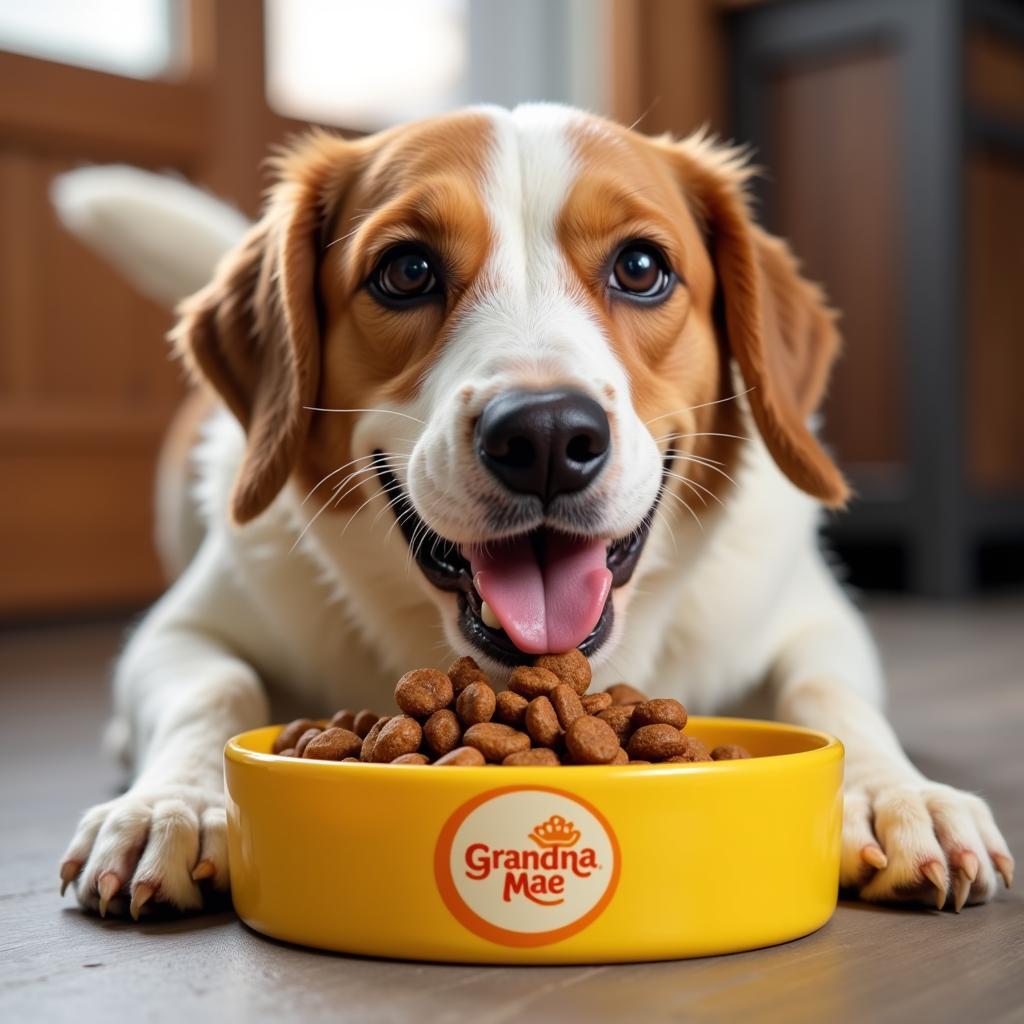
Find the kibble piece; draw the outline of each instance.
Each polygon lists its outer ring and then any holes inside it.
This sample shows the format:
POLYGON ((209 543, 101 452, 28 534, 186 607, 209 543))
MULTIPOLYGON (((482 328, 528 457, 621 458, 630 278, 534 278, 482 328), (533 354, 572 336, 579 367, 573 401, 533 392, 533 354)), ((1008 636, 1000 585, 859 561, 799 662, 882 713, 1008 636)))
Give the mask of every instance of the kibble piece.
POLYGON ((306 718, 301 718, 292 721, 281 729, 274 741, 272 747, 272 753, 279 754, 287 748, 294 748, 301 735, 309 729, 314 727, 319 728, 319 723, 306 718))
POLYGON ((530 748, 530 737, 512 727, 493 722, 483 722, 471 726, 467 729, 463 738, 464 744, 478 749, 490 763, 500 763, 511 754, 524 751, 530 748))
POLYGON ((552 747, 556 746, 561 736, 562 732, 558 718, 553 706, 548 697, 541 695, 530 701, 525 714, 525 723, 527 731, 534 744, 543 747, 552 747))
POLYGON ((654 763, 648 760, 640 759, 629 759, 628 762, 629 764, 640 765, 648 765, 654 763))
POLYGON ((342 758, 341 763, 361 763, 360 757, 354 756, 350 756, 348 757, 342 758))
POLYGON ((630 757, 655 761, 662 761, 685 752, 686 746, 686 739, 680 731, 671 725, 663 724, 645 725, 633 732, 628 742, 628 752, 630 757))
POLYGON ((549 699, 555 711, 562 729, 567 729, 572 722, 586 714, 578 694, 570 685, 563 683, 553 689, 549 695, 549 699))
POLYGON ((721 760, 748 759, 752 756, 748 750, 740 745, 732 744, 726 744, 715 747, 711 752, 711 758, 716 761, 721 760))
POLYGON ((546 669, 527 666, 519 666, 512 671, 508 686, 509 690, 522 696, 528 700, 532 700, 538 696, 547 695, 561 682, 558 677, 546 669))
POLYGON ((474 747, 461 746, 433 762, 435 766, 446 766, 450 765, 461 766, 477 766, 486 764, 484 755, 474 747))
POLYGON ((317 736, 321 734, 324 730, 318 726, 314 726, 303 733, 298 740, 295 745, 296 756, 302 757, 305 750, 310 741, 317 736))
POLYGON ((614 705, 630 705, 645 702, 649 699, 646 694, 627 683, 617 683, 607 688, 606 691, 611 697, 614 705))
POLYGON ((571 686, 579 696, 585 694, 592 680, 592 672, 588 659, 579 650, 575 649, 564 654, 552 655, 543 655, 536 659, 535 665, 554 673, 561 682, 571 686))
POLYGON ((453 686, 447 674, 435 669, 425 668, 411 671, 404 674, 396 685, 394 696, 399 707, 405 714, 418 718, 427 718, 436 711, 446 707, 452 701, 454 694, 453 686))
POLYGON ((566 731, 565 736, 566 747, 574 762, 578 764, 606 764, 611 763, 621 748, 615 732, 607 722, 592 716, 584 716, 575 720, 566 731))
POLYGON ((417 751, 422 741, 422 728, 417 720, 408 715, 400 715, 389 719, 378 734, 372 750, 371 759, 377 763, 387 763, 404 754, 417 751))
POLYGON ((677 762, 702 762, 711 761, 712 757, 707 747, 702 741, 691 736, 681 735, 684 742, 683 750, 669 760, 677 762))
POLYGON ((466 656, 458 659, 450 666, 447 673, 451 682, 456 695, 460 694, 466 687, 475 682, 490 683, 486 675, 472 657, 466 656))
POLYGON ((457 716, 450 708, 443 708, 433 713, 423 725, 423 735, 426 746, 437 756, 442 756, 453 750, 460 745, 462 738, 462 729, 457 716))
POLYGON ((604 721, 612 728, 621 744, 625 745, 632 731, 632 723, 633 705, 615 705, 598 713, 596 717, 604 721))
POLYGON ((590 694, 585 695, 581 698, 581 702, 587 714, 596 715, 612 706, 613 701, 611 695, 605 692, 590 694))
POLYGON ((614 758, 610 763, 618 765, 629 763, 629 758, 627 752, 620 746, 614 758))
POLYGON ((387 715, 376 720, 371 726, 363 739, 360 756, 363 761, 372 761, 374 748, 378 736, 380 732, 389 719, 387 715))
POLYGON ((525 723, 525 713, 529 702, 524 696, 507 690, 496 694, 496 708, 493 717, 495 721, 517 728, 522 728, 525 723))
POLYGON ((667 724, 681 730, 685 727, 688 718, 686 709, 680 702, 673 699, 656 698, 634 705, 631 723, 634 729, 653 724, 667 724))
POLYGON ((511 754, 502 761, 502 765, 557 766, 561 763, 558 756, 553 750, 543 747, 537 747, 511 754))
POLYGON ((350 731, 355 731, 355 723, 356 713, 349 709, 343 709, 336 712, 329 722, 331 727, 345 728, 350 731))
POLYGON ((400 755, 391 762, 393 764, 402 764, 425 765, 430 764, 430 759, 424 754, 417 752, 412 752, 400 755))
POLYGON ((352 731, 356 732, 360 736, 364 738, 379 719, 380 716, 368 709, 363 709, 355 715, 352 731))
POLYGON ((349 757, 353 757, 360 752, 363 741, 352 731, 338 727, 332 727, 319 733, 307 743, 301 756, 307 759, 327 760, 338 761, 349 757))
POLYGON ((290 747, 279 752, 279 756, 286 757, 297 757, 296 751, 294 747, 290 747))
POLYGON ((463 725, 467 727, 484 722, 490 721, 496 708, 496 695, 488 683, 476 681, 469 684, 459 695, 456 702, 457 714, 463 725))

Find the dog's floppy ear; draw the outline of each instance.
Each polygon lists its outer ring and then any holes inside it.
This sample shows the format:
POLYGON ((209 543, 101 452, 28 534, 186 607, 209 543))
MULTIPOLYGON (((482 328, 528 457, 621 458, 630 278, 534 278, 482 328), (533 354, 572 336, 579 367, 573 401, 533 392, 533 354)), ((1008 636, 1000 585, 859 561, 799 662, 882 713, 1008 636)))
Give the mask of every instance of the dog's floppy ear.
POLYGON ((778 466, 794 484, 831 507, 842 505, 849 496, 848 484, 808 427, 808 419, 823 397, 829 372, 840 345, 834 317, 820 288, 801 276, 797 261, 783 241, 768 234, 753 222, 745 189, 749 173, 736 151, 714 147, 700 134, 672 147, 682 169, 687 196, 696 204, 695 212, 703 220, 720 290, 720 303, 729 347, 749 390, 749 401, 759 432, 778 466))
POLYGON ((248 440, 231 499, 232 517, 240 524, 253 519, 269 505, 287 480, 307 433, 319 386, 320 330, 316 280, 323 223, 330 204, 336 200, 349 144, 324 133, 307 137, 276 160, 277 182, 271 192, 262 217, 235 248, 222 259, 210 284, 179 305, 179 321, 171 335, 177 350, 193 374, 209 383, 244 427, 248 440))

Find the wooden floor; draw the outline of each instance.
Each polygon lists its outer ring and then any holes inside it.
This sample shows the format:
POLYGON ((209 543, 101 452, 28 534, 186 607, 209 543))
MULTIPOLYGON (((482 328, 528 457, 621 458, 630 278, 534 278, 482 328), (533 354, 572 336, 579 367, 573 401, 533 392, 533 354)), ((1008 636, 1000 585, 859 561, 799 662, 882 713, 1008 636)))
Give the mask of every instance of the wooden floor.
MULTIPOLYGON (((516 1021, 656 1021, 803 1022, 889 1021, 970 1024, 1024 1020, 1024 896, 1001 891, 995 903, 955 914, 925 910, 883 909, 845 902, 825 929, 803 940, 770 950, 696 961, 592 968, 491 968, 404 964, 319 954, 268 941, 246 930, 230 913, 158 924, 135 925, 86 917, 57 894, 57 862, 78 812, 115 791, 119 774, 96 753, 107 704, 106 671, 118 645, 119 626, 95 625, 0 632, 0 1021, 117 1021, 260 1022, 276 1020, 355 1022, 442 1021, 499 1024, 516 1021)), ((1019 862, 1024 852, 1024 601, 1004 600, 966 607, 930 609, 918 605, 878 604, 870 612, 891 672, 893 718, 920 766, 935 777, 988 796, 1019 862)))

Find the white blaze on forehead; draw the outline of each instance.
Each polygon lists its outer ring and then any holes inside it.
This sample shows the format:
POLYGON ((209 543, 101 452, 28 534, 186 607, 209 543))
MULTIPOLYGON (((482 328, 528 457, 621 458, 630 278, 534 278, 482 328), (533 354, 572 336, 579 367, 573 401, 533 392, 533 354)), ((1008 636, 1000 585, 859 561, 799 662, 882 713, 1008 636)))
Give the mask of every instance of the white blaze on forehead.
MULTIPOLYGON (((433 379, 441 388, 453 380, 492 389, 528 385, 565 385, 583 387, 605 404, 601 391, 606 384, 625 390, 627 380, 588 304, 586 294, 574 276, 558 238, 559 217, 581 169, 572 136, 585 122, 586 114, 556 105, 532 104, 509 111, 499 108, 479 108, 491 121, 493 138, 482 193, 491 231, 491 245, 470 306, 464 310, 441 354, 433 379)), ((436 391, 427 398, 432 403, 442 396, 436 391)))

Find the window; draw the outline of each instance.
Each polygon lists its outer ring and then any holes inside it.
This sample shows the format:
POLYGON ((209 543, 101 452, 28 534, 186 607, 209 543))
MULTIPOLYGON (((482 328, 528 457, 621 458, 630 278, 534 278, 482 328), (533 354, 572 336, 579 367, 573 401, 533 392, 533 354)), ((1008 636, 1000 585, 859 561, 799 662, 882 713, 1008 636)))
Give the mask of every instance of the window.
POLYGON ((267 100, 279 113, 305 120, 363 130, 374 130, 405 120, 440 112, 461 103, 467 62, 467 0, 266 0, 267 72, 267 100))
POLYGON ((155 77, 173 68, 181 53, 179 23, 180 5, 172 0, 6 0, 0 0, 0 48, 36 57, 100 70, 135 78, 155 77))

